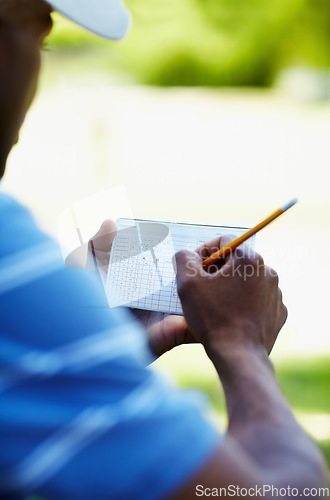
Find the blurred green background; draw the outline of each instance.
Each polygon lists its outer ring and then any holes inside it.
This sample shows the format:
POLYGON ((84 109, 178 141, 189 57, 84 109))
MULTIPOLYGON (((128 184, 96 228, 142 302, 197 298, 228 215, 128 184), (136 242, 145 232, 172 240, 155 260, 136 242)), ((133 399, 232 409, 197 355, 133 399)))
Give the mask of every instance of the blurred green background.
MULTIPOLYGON (((329 198, 330 172, 329 136, 330 118, 330 17, 329 0, 133 0, 126 0, 134 21, 126 40, 111 43, 91 35, 54 13, 55 27, 45 48, 43 77, 37 100, 22 130, 20 143, 11 155, 9 169, 3 184, 8 192, 18 197, 36 213, 42 226, 57 237, 57 215, 71 204, 116 185, 125 185, 134 217, 218 224, 253 225, 276 208, 277 204, 298 195, 300 202, 291 214, 259 236, 257 248, 279 272, 281 286, 289 312, 289 319, 276 346, 273 360, 283 390, 301 424, 320 444, 330 465, 330 347, 328 325, 329 263, 319 258, 319 248, 330 248, 329 198), (205 172, 211 181, 205 183, 205 172)), ((165 355, 154 367, 183 386, 197 388, 206 392, 212 403, 212 417, 223 430, 226 424, 225 404, 217 376, 199 346, 183 346, 165 355)), ((94 216, 98 224, 106 217, 115 217, 114 213, 98 214, 94 216)), ((84 218, 78 214, 79 223, 83 228, 84 218)))
MULTIPOLYGON (((317 441, 325 456, 330 467, 330 443, 329 428, 330 392, 329 388, 330 378, 330 367, 329 358, 321 356, 317 358, 304 358, 287 360, 275 363, 276 372, 283 392, 291 406, 297 419, 312 437, 317 441)), ((206 392, 212 404, 214 413, 213 418, 223 431, 227 423, 225 399, 215 371, 206 367, 202 370, 193 371, 182 361, 183 351, 180 356, 176 355, 176 362, 171 361, 167 367, 174 375, 175 380, 184 387, 196 388, 206 392)), ((198 367, 203 354, 195 352, 195 366, 198 367)), ((166 361, 161 361, 161 365, 166 366, 166 361)))
MULTIPOLYGON (((282 69, 292 67, 312 67, 321 73, 330 67, 329 47, 330 39, 330 9, 328 0, 230 0, 125 0, 134 20, 131 32, 125 40, 112 46, 103 62, 110 65, 112 69, 116 66, 138 83, 166 86, 269 86, 282 69)), ((84 50, 108 46, 107 42, 94 37, 65 21, 49 40, 52 45, 65 49, 84 50)), ((101 57, 95 50, 94 57, 101 57)))
MULTIPOLYGON (((307 100, 326 101, 330 96, 330 7, 327 0, 181 0, 126 0, 126 4, 132 14, 133 22, 131 30, 126 39, 111 45, 106 41, 92 35, 55 14, 56 28, 49 39, 50 47, 56 49, 55 66, 57 72, 59 62, 64 65, 66 60, 79 72, 85 73, 87 63, 90 72, 94 71, 109 75, 114 82, 165 87, 177 86, 188 87, 196 86, 232 88, 236 86, 243 95, 245 87, 270 87, 277 84, 286 73, 294 80, 293 91, 294 95, 296 81, 295 74, 304 79, 307 100)), ((300 422, 320 444, 330 465, 330 358, 315 354, 307 358, 300 354, 283 360, 280 355, 276 363, 280 383, 300 422)), ((183 386, 199 388, 209 395, 217 422, 223 427, 225 423, 225 404, 216 375, 205 362, 201 363, 202 352, 186 351, 180 348, 176 354, 170 353, 156 364, 183 386), (191 370, 192 365, 199 368, 191 370)))

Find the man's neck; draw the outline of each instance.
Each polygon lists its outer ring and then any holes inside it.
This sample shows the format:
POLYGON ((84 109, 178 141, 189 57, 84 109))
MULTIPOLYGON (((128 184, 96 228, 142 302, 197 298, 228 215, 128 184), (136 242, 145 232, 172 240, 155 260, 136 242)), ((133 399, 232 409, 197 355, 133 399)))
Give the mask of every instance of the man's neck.
POLYGON ((10 152, 12 148, 12 146, 8 146, 9 141, 6 141, 5 133, 4 135, 1 130, 0 137, 0 181, 1 181, 6 169, 7 160, 10 152))
POLYGON ((7 155, 6 154, 2 154, 0 150, 0 181, 1 181, 3 177, 5 172, 7 159, 7 155))

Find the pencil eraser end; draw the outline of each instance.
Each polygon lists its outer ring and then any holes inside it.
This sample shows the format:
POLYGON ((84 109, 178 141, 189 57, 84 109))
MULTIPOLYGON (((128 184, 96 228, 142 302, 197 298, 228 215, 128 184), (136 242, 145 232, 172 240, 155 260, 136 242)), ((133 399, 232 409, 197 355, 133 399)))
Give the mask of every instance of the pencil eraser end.
POLYGON ((293 206, 299 201, 297 200, 299 199, 295 198, 293 199, 286 204, 281 207, 281 210, 284 212, 291 208, 293 206))

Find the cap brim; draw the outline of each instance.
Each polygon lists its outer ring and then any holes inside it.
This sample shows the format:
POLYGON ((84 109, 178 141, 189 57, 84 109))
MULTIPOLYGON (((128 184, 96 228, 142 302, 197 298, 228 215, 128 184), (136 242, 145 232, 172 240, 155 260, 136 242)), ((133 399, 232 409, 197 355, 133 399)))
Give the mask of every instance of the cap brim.
POLYGON ((130 14, 124 5, 121 0, 50 0, 49 2, 53 8, 71 20, 94 33, 105 38, 114 40, 123 38, 126 34, 130 26, 131 20, 130 14))

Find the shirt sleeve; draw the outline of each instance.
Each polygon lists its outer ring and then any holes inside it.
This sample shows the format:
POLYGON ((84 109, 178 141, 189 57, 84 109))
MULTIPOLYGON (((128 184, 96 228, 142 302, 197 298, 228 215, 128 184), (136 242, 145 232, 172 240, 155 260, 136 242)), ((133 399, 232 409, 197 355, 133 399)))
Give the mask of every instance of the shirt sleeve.
POLYGON ((0 497, 19 497, 34 493, 52 500, 129 499, 144 500, 165 498, 180 487, 202 467, 218 446, 220 437, 203 415, 203 406, 195 396, 170 385, 144 366, 150 359, 145 333, 139 324, 124 310, 108 309, 102 288, 92 273, 65 269, 58 246, 37 228, 28 212, 13 201, 2 196, 0 200, 0 297, 0 497))

